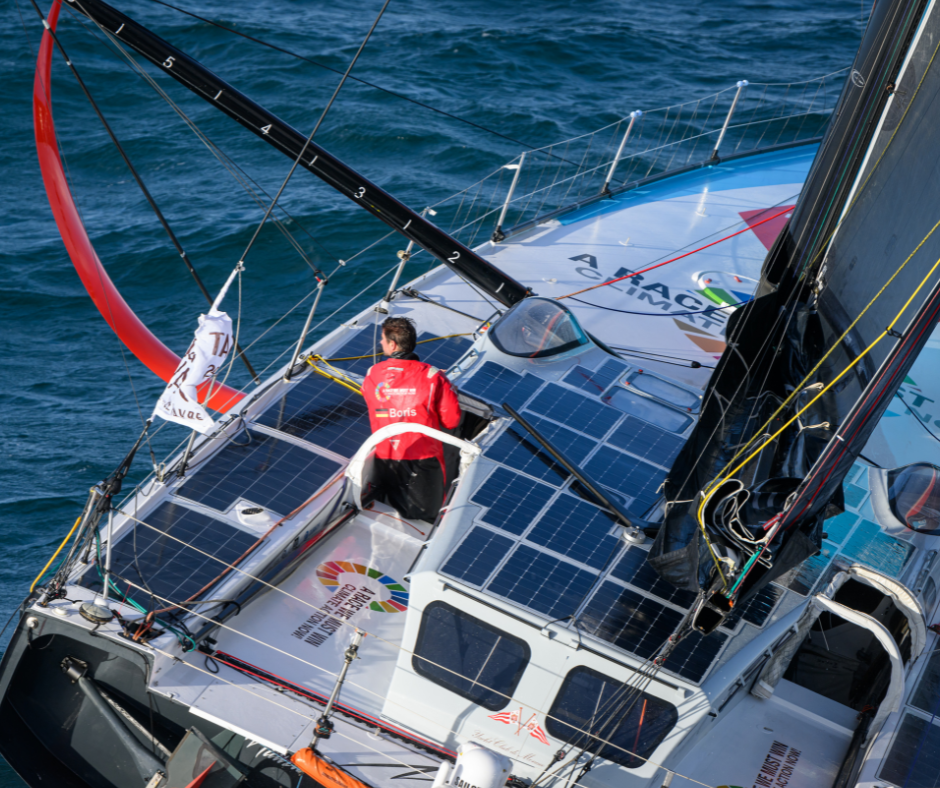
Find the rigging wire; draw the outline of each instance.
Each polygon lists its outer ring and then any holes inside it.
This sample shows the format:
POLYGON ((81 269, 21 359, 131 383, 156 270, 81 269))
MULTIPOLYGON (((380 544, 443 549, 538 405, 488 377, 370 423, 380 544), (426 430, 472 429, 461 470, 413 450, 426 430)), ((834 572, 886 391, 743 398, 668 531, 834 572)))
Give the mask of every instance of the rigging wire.
MULTIPOLYGON (((267 641, 256 638, 244 632, 209 617, 196 611, 189 610, 163 597, 157 596, 156 598, 167 603, 167 604, 176 606, 197 617, 202 618, 222 628, 230 631, 239 636, 271 649, 298 662, 332 676, 338 675, 336 673, 322 666, 304 659, 290 652, 282 650, 267 641)), ((574 725, 569 721, 562 720, 539 709, 536 712, 543 714, 547 718, 565 725, 572 728, 580 734, 597 739, 598 744, 611 747, 648 763, 659 766, 660 765, 642 756, 637 753, 633 752, 610 740, 579 728, 574 725)), ((216 673, 202 669, 195 665, 168 652, 162 650, 152 643, 148 643, 147 646, 155 651, 162 653, 172 658, 175 662, 184 664, 194 669, 198 670, 232 685, 234 687, 243 689, 256 697, 270 700, 278 705, 275 701, 264 696, 251 692, 244 687, 227 681, 216 673)), ((405 706, 402 702, 383 696, 376 690, 347 679, 347 683, 367 693, 371 694, 384 701, 390 700, 397 705, 405 706)), ((402 651, 407 654, 414 654, 401 646, 372 633, 368 633, 376 640, 389 646, 395 650, 402 651)), ((439 668, 460 678, 466 678, 455 671, 444 666, 427 659, 426 657, 421 657, 421 659, 439 668)), ((422 718, 439 726, 439 722, 427 717, 419 712, 412 706, 405 707, 412 713, 422 718)), ((655 673, 650 676, 642 674, 638 671, 641 680, 647 679, 644 686, 648 686, 651 681, 655 679, 655 673)), ((356 626, 347 621, 329 616, 344 625, 355 630, 356 626)), ((512 696, 507 696, 495 689, 487 687, 490 690, 507 698, 507 702, 513 700, 512 696)), ((127 582, 129 586, 144 590, 143 588, 128 580, 121 578, 123 582, 127 582)), ((283 705, 282 707, 294 713, 302 716, 306 716, 296 710, 283 705)), ((272 588, 288 595, 295 599, 296 598, 276 586, 269 586, 272 588)), ((690 777, 686 778, 699 785, 708 786, 702 783, 690 777)), ((320 610, 307 601, 306 605, 318 611, 320 610)), ((259 578, 255 578, 256 581, 263 583, 265 582, 259 578)), ((450 728, 451 733, 457 733, 459 732, 450 728)), ((653 664, 651 660, 647 660, 647 665, 653 664)), ((334 731, 335 735, 340 731, 334 731)), ((193 548, 200 552, 197 548, 193 548)))
MULTIPOLYGON (((309 63, 325 70, 338 74, 343 74, 338 70, 288 49, 275 45, 189 11, 161 0, 149 0, 152 2, 166 7, 271 49, 309 63)), ((537 149, 533 145, 513 138, 472 121, 445 111, 404 95, 357 77, 349 76, 351 80, 460 122, 476 128, 530 150, 537 149)))
MULTIPOLYGON (((78 13, 67 5, 66 9, 88 34, 102 40, 127 61, 133 71, 159 95, 182 120, 243 189, 263 211, 266 206, 260 195, 271 199, 267 191, 238 164, 233 158, 223 151, 169 95, 112 33, 98 23, 91 14, 78 13)), ((280 218, 275 216, 272 220, 290 245, 313 271, 317 276, 325 276, 308 256, 280 218)), ((338 257, 328 249, 295 217, 279 204, 278 209, 287 219, 298 227, 322 252, 335 261, 338 257)), ((72 0, 72 4, 82 7, 81 0, 72 0)))
POLYGON ((259 235, 265 223, 277 204, 283 192, 307 150, 310 144, 336 99, 341 90, 388 6, 390 0, 385 0, 376 18, 324 109, 314 127, 308 136, 297 157, 249 242, 239 261, 240 265, 244 265, 244 261, 259 235))
POLYGON ((895 396, 902 402, 907 410, 913 415, 915 419, 925 430, 931 437, 940 442, 940 437, 937 436, 906 401, 900 392, 897 392, 895 396))
MULTIPOLYGON (((57 47, 101 123, 152 210, 196 282, 201 292, 211 305, 212 299, 202 280, 185 251, 131 160, 79 73, 73 62, 66 53, 56 34, 47 23, 35 0, 31 0, 57 47)), ((256 382, 260 381, 245 354, 240 354, 244 364, 256 382)))

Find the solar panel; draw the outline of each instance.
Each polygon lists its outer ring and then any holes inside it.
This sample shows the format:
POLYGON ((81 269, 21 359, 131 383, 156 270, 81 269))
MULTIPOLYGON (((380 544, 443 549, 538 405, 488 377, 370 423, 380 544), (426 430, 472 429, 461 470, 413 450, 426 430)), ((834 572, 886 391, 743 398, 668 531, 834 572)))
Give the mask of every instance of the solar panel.
POLYGON ((654 595, 663 600, 684 608, 689 608, 696 599, 696 594, 676 587, 662 579, 648 563, 648 552, 638 547, 629 547, 618 560, 611 572, 611 576, 630 584, 639 589, 654 595))
POLYGON ((658 651, 682 620, 683 614, 637 592, 626 588, 612 581, 605 581, 595 593, 580 617, 579 622, 586 631, 645 660, 658 651))
POLYGON ((481 527, 474 527, 465 537, 441 570, 444 573, 471 584, 482 586, 495 568, 514 544, 514 540, 481 527))
POLYGON ((460 389, 466 393, 499 407, 506 401, 515 408, 521 408, 534 392, 542 386, 542 379, 527 373, 521 375, 495 362, 487 361, 468 378, 460 381, 460 389))
POLYGON ((334 366, 359 375, 365 375, 370 367, 384 358, 379 342, 381 338, 381 326, 368 326, 357 331, 337 350, 331 353, 330 363, 334 366), (368 356, 365 358, 357 358, 361 356, 368 356), (348 360, 333 360, 335 359, 350 359, 348 360))
POLYGON ((288 390, 283 396, 279 398, 257 419, 257 423, 306 440, 346 457, 352 457, 371 433, 366 405, 362 396, 311 372, 288 390))
POLYGON ((619 546, 619 526, 615 527, 614 519, 600 509, 573 496, 562 494, 539 519, 525 538, 531 542, 598 570, 604 567, 615 549, 619 546))
POLYGON ((705 637, 700 632, 691 632, 682 640, 677 645, 665 662, 664 667, 672 672, 697 683, 702 680, 727 640, 727 635, 721 632, 715 632, 705 637))
POLYGON ((541 510, 555 492, 553 488, 499 466, 471 496, 471 502, 490 508, 477 518, 488 524, 517 535, 521 534, 541 510))
MULTIPOLYGON (((159 599, 153 600, 144 592, 132 590, 127 595, 149 610, 166 607, 165 599, 180 603, 190 599, 227 568, 220 562, 233 563, 257 541, 257 537, 210 516, 167 501, 143 519, 148 525, 133 522, 131 530, 114 545, 112 551, 112 571, 117 586, 123 594, 129 588, 117 578, 122 578, 149 589, 159 599), (202 552, 220 559, 215 561, 202 552)), ((102 585, 97 568, 92 567, 82 578, 82 585, 94 589, 102 585)), ((200 598, 213 598, 208 588, 200 598)))
POLYGON ((747 622, 759 627, 763 625, 772 612, 784 591, 773 584, 768 584, 742 605, 736 606, 721 626, 727 629, 733 629, 742 618, 747 622))
POLYGON ((627 372, 631 368, 628 364, 611 359, 606 361, 596 370, 592 371, 580 366, 575 367, 564 377, 563 382, 567 384, 581 389, 589 393, 600 395, 608 386, 627 372))
MULTIPOLYGON (((560 487, 569 475, 562 466, 558 465, 520 425, 513 423, 483 452, 488 458, 560 487)), ((541 418, 530 415, 527 419, 549 442, 575 464, 580 465, 594 446, 594 440, 541 418)))
POLYGON ((488 586, 489 591, 554 619, 575 613, 594 577, 594 573, 582 570, 570 563, 525 545, 519 545, 502 568, 488 586))
POLYGON ((597 439, 602 439, 622 416, 619 412, 596 399, 590 398, 553 383, 549 383, 543 387, 528 406, 527 410, 545 416, 597 439))
POLYGON ((600 447, 584 467, 587 474, 598 483, 632 496, 636 500, 630 507, 630 511, 638 515, 647 510, 659 497, 658 490, 666 476, 666 471, 604 445, 600 447))
POLYGON ((669 468, 684 444, 684 439, 632 416, 628 415, 607 439, 607 443, 663 467, 669 468))
POLYGON ((218 453, 196 468, 182 486, 176 490, 175 494, 224 512, 241 497, 285 516, 302 504, 326 482, 340 471, 340 464, 300 447, 258 432, 246 430, 240 433, 218 453))

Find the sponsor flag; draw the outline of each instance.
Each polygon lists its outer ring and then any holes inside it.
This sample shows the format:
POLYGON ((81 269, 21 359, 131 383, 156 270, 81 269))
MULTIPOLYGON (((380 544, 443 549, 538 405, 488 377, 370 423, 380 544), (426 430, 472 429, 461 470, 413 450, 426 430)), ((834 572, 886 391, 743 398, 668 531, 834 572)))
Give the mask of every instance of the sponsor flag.
POLYGON ((213 419, 198 401, 197 386, 212 379, 221 368, 232 347, 232 322, 228 315, 213 308, 208 315, 201 315, 193 340, 154 409, 153 416, 158 416, 168 421, 176 422, 205 434, 210 432, 214 426, 213 419))

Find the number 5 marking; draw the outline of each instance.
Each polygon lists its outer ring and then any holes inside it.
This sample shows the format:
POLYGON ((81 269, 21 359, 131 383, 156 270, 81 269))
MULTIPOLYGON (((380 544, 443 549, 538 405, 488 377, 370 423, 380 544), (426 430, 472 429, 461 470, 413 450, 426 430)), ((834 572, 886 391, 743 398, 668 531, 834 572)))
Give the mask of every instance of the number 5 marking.
POLYGON ((163 61, 162 65, 167 68, 172 68, 176 58, 173 56, 169 56, 165 61, 163 61))

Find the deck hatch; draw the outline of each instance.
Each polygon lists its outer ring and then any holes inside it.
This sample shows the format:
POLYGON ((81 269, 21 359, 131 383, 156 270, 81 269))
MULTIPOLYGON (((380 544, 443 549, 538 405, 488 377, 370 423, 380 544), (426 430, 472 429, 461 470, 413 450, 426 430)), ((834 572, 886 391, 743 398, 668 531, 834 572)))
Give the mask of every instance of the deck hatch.
POLYGON ((312 372, 299 381, 271 404, 255 422, 259 424, 308 441, 345 457, 352 457, 371 433, 366 405, 362 397, 312 372))
MULTIPOLYGON (((133 521, 130 530, 114 545, 112 553, 112 576, 118 589, 147 609, 167 608, 166 600, 181 603, 192 598, 226 570, 225 564, 231 564, 241 556, 257 541, 256 537, 209 515, 189 509, 177 503, 165 502, 142 519, 147 525, 133 521), (128 588, 122 579, 150 589, 156 598, 149 597, 146 592, 128 588)), ((81 584, 93 590, 103 585, 97 567, 93 567, 82 577, 81 584)), ((209 593, 198 598, 212 598, 209 593)))
POLYGON ((195 470, 182 486, 176 490, 176 494, 219 511, 225 511, 239 499, 245 499, 283 515, 289 514, 311 497, 320 487, 338 473, 341 466, 336 462, 306 449, 261 433, 244 430, 220 451, 195 470))

